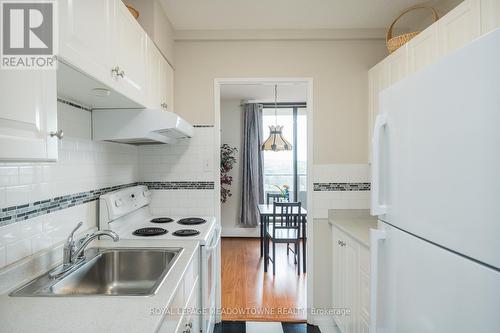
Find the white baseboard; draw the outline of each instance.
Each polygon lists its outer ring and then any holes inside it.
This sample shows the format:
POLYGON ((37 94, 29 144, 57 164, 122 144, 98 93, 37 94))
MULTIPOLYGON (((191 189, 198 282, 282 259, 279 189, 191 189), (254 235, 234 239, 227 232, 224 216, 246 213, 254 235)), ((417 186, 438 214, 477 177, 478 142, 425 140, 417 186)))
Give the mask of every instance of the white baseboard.
POLYGON ((258 226, 254 228, 237 228, 239 227, 228 228, 223 226, 222 229, 222 234, 221 232, 222 237, 260 237, 260 231, 259 226, 258 226))

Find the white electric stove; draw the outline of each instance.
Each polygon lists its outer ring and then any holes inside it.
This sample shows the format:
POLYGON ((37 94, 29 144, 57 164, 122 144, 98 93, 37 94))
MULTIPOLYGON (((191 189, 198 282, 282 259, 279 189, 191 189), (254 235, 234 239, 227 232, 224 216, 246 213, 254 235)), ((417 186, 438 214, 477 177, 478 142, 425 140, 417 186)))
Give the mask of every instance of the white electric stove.
POLYGON ((99 220, 99 229, 103 230, 106 229, 111 230, 117 233, 121 239, 142 239, 146 238, 157 239, 182 239, 199 241, 201 245, 206 245, 211 239, 214 232, 215 224, 215 218, 208 216, 160 216, 152 214, 149 207, 151 194, 148 190, 146 186, 135 186, 105 194, 100 197, 99 204, 100 217, 99 220))
POLYGON ((216 307, 215 301, 216 297, 217 271, 217 250, 220 240, 220 229, 217 225, 214 217, 206 216, 157 216, 150 212, 151 193, 146 186, 134 186, 102 195, 99 200, 99 230, 107 229, 116 232, 121 239, 147 239, 164 240, 167 247, 168 241, 173 239, 177 240, 196 241, 200 243, 200 274, 201 302, 203 311, 200 321, 203 333, 210 333, 214 331, 216 307))

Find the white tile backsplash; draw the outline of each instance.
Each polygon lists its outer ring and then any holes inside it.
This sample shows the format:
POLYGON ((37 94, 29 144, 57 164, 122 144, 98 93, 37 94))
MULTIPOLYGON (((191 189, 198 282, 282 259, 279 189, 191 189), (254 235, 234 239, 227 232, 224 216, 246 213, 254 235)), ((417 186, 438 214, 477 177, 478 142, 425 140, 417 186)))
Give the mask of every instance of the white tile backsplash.
MULTIPOLYGON (((315 191, 313 194, 313 203, 314 201, 313 214, 314 218, 328 218, 328 209, 370 209, 370 191, 315 191)), ((314 165, 314 173, 313 175, 315 183, 370 183, 369 164, 329 164, 327 165, 314 165)))
POLYGON ((6 245, 6 266, 25 257, 31 255, 31 243, 30 239, 26 238, 27 239, 21 239, 15 242, 6 245))
POLYGON ((214 132, 214 127, 194 128, 195 135, 190 140, 180 140, 178 144, 174 145, 146 146, 139 148, 139 175, 140 181, 214 181, 214 175, 213 166, 214 132), (204 167, 207 161, 210 168, 204 167))
MULTIPOLYGON (((139 181, 195 181, 214 181, 219 178, 214 171, 213 165, 214 161, 214 127, 195 127, 193 139, 181 140, 177 145, 145 146, 139 148, 139 181), (208 168, 204 165, 208 164, 208 168)), ((215 215, 214 198, 214 190, 153 190, 151 208, 154 214, 176 216, 215 215)))
MULTIPOLYGON (((136 182, 138 178, 138 150, 136 146, 93 141, 91 139, 91 113, 62 103, 58 103, 58 126, 64 130, 65 135, 59 146, 59 158, 57 162, 9 163, 0 163, 0 208, 9 207, 70 194, 106 187, 136 182)), ((95 201, 0 227, 0 268, 25 257, 48 248, 63 241, 73 227, 80 221, 84 221, 84 227, 80 230, 87 230, 96 226, 97 206, 95 201)))

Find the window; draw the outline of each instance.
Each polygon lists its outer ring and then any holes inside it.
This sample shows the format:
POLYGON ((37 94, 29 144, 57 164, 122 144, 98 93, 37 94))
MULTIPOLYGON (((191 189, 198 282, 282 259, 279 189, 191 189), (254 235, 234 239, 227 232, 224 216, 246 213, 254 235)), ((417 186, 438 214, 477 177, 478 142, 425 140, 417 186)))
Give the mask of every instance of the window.
MULTIPOLYGON (((307 119, 305 104, 292 104, 278 103, 277 124, 284 126, 283 131, 283 135, 292 145, 292 150, 279 152, 263 151, 264 165, 264 185, 265 199, 268 193, 280 193, 278 187, 282 188, 285 184, 289 186, 290 196, 290 201, 300 201, 304 207, 307 207, 307 119)), ((269 135, 269 126, 276 124, 275 115, 274 104, 264 104, 263 113, 263 135, 264 141, 269 135)))

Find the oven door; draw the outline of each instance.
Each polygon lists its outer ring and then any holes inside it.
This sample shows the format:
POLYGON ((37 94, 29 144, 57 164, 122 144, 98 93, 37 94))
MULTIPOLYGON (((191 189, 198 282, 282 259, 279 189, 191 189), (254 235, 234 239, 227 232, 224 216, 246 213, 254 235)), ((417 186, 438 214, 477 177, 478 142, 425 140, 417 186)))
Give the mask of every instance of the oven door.
POLYGON ((216 226, 212 235, 206 246, 201 246, 201 265, 202 281, 201 285, 202 305, 203 312, 202 319, 202 333, 212 333, 214 332, 216 309, 215 303, 216 299, 217 253, 216 249, 218 248, 220 240, 220 227, 216 226))

